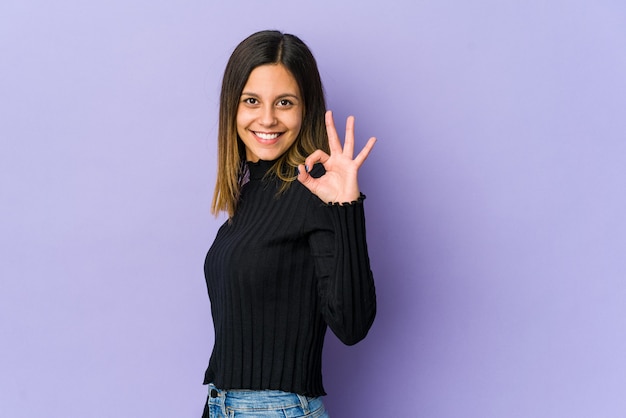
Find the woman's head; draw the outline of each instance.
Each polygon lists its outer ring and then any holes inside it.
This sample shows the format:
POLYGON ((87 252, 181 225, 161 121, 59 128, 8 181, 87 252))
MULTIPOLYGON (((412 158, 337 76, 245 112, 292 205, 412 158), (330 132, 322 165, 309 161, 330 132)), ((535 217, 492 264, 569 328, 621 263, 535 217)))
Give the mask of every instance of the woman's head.
POLYGON ((281 64, 266 64, 257 67, 251 72, 240 96, 236 120, 238 138, 242 141, 245 147, 245 159, 254 162, 260 160, 273 161, 279 158, 293 146, 297 139, 301 129, 304 103, 297 83, 289 71, 281 64))
MULTIPOLYGON (((268 70, 276 75, 285 69, 282 80, 295 81, 292 91, 286 93, 298 93, 296 109, 300 112, 300 120, 296 131, 290 130, 292 137, 286 136, 290 143, 282 150, 280 155, 269 153, 262 154, 252 153, 252 160, 266 156, 276 156, 277 162, 272 170, 284 183, 284 189, 295 179, 295 167, 304 161, 305 157, 316 149, 327 149, 327 139, 324 122, 325 104, 323 89, 316 62, 309 48, 296 36, 275 31, 262 31, 249 36, 236 47, 229 60, 224 73, 220 101, 218 144, 218 177, 212 207, 214 213, 224 210, 233 215, 239 195, 238 178, 242 160, 251 155, 249 148, 238 133, 238 117, 242 122, 242 111, 250 120, 250 105, 258 104, 269 97, 257 98, 241 94, 248 93, 258 94, 258 89, 244 92, 244 87, 255 81, 258 87, 259 76, 268 70)), ((262 122, 257 121, 248 128, 253 135, 256 128, 260 136, 272 143, 274 134, 289 130, 282 125, 277 131, 261 126, 262 122)), ((276 112, 283 112, 281 97, 272 97, 279 100, 272 103, 276 112)), ((241 122, 239 132, 246 132, 241 122)), ((282 77, 265 77, 271 81, 282 77)), ((271 119, 271 115, 265 114, 265 119, 271 119)), ((269 91, 282 92, 275 89, 269 91)), ((291 108, 292 116, 295 108, 291 108)))

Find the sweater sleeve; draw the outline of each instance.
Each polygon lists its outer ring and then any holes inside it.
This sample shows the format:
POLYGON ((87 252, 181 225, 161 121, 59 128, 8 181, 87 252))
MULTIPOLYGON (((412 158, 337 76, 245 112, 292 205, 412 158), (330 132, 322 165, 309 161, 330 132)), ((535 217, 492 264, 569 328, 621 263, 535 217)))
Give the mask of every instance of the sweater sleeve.
POLYGON ((376 311, 376 300, 374 283, 367 249, 363 201, 365 196, 361 195, 358 200, 349 204, 331 204, 319 206, 317 214, 326 226, 316 229, 310 236, 311 249, 315 262, 321 313, 329 327, 344 344, 354 345, 365 337, 373 323, 376 311))

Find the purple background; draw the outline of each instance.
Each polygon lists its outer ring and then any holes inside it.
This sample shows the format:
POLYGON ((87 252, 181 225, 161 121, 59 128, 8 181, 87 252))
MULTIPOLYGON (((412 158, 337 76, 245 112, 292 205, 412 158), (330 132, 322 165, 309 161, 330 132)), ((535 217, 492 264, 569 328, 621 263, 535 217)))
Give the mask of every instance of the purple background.
POLYGON ((115 0, 106 2, 3 0, 0 6, 0 417, 199 417, 206 393, 201 383, 213 338, 202 268, 203 258, 223 218, 215 219, 208 213, 214 178, 219 83, 226 60, 236 44, 251 32, 271 27, 298 34, 312 47, 321 68, 330 106, 339 119, 355 113, 360 144, 373 134, 380 139, 362 172, 372 264, 377 283, 380 312, 368 338, 356 347, 345 347, 329 336, 325 353, 326 401, 333 417, 623 417, 626 410, 626 11, 623 1, 391 1, 241 2, 115 0))

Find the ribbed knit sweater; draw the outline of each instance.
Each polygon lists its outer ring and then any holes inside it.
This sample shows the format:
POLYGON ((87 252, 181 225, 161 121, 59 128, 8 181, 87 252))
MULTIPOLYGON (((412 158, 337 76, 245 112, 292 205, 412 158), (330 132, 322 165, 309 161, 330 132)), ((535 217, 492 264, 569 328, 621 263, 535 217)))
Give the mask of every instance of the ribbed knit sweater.
MULTIPOLYGON (((327 325, 344 344, 353 345, 365 337, 374 319, 376 307, 374 284, 367 251, 363 202, 364 196, 349 204, 326 204, 296 180, 284 193, 278 194, 279 180, 265 175, 274 162, 248 163, 251 178, 242 188, 239 204, 232 219, 221 226, 205 260, 205 274, 215 332, 215 341, 204 383, 212 383, 221 389, 280 390, 310 396, 325 395, 322 379, 322 348, 327 325)), ((317 165, 311 173, 317 177, 323 173, 323 167, 317 165)))

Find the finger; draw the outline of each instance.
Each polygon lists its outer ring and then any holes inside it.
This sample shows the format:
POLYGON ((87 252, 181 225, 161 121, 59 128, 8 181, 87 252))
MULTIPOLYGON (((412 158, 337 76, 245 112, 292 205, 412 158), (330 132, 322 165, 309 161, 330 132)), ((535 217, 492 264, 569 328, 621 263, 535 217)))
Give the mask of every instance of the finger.
POLYGON ((367 158, 369 154, 373 148, 377 140, 375 137, 371 137, 368 141, 364 147, 355 158, 354 160, 356 164, 360 167, 367 158))
POLYGON ((354 151, 354 143, 355 137, 354 130, 355 120, 354 116, 348 116, 346 123, 346 129, 343 148, 343 154, 351 158, 352 158, 354 151))
POLYGON ((335 126, 332 111, 328 110, 325 115, 325 121, 328 139, 329 147, 331 155, 334 153, 342 153, 342 147, 335 126))
POLYGON ((316 184, 317 180, 308 173, 305 167, 306 166, 302 164, 298 166, 298 173, 297 180, 301 183, 312 192, 314 193, 316 188, 316 184))
POLYGON ((330 157, 327 153, 322 150, 316 150, 305 159, 305 163, 307 171, 310 171, 316 163, 318 163, 325 164, 328 160, 330 157))

